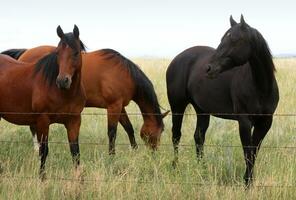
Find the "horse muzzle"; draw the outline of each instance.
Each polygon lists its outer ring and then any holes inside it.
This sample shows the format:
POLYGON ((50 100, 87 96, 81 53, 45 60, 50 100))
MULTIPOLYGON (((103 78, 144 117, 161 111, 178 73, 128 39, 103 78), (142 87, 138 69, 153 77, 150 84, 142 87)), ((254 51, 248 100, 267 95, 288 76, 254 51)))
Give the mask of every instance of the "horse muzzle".
POLYGON ((59 89, 70 89, 72 81, 71 77, 70 76, 66 76, 62 77, 58 76, 56 80, 56 84, 59 89))

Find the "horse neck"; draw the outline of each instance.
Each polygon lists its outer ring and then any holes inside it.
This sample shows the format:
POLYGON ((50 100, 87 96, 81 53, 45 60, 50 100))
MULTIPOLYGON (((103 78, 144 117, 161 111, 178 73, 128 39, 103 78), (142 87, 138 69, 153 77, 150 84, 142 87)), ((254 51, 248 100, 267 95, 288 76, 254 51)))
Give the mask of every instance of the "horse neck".
MULTIPOLYGON (((267 46, 263 46, 265 47, 261 49, 259 47, 259 49, 255 47, 249 60, 249 63, 251 67, 252 73, 256 87, 263 96, 265 96, 269 95, 273 88, 274 78, 275 80, 274 72, 275 70, 271 55, 269 51, 267 46)), ((266 45, 268 44, 263 44, 266 45)))
POLYGON ((70 90, 74 95, 78 93, 76 92, 80 92, 81 88, 82 81, 81 78, 81 72, 80 70, 76 72, 72 78, 71 90, 70 90))
POLYGON ((153 126, 160 127, 161 125, 160 118, 158 117, 161 117, 161 113, 156 112, 154 106, 148 103, 143 99, 145 98, 137 98, 133 100, 137 103, 137 104, 139 107, 142 114, 142 115, 144 122, 144 127, 145 125, 149 126, 153 126))

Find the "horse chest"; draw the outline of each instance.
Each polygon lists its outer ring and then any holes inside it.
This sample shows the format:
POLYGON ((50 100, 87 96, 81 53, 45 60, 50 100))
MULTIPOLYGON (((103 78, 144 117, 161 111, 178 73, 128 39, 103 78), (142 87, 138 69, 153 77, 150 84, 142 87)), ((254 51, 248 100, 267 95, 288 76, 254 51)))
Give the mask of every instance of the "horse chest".
POLYGON ((46 112, 49 110, 53 113, 70 113, 74 112, 76 113, 80 113, 84 107, 86 97, 84 92, 85 91, 82 90, 78 91, 74 94, 70 95, 66 94, 66 91, 56 91, 49 93, 47 93, 41 96, 39 95, 33 95, 32 100, 32 108, 34 112, 46 112))
POLYGON ((220 113, 228 113, 233 112, 233 107, 231 99, 230 90, 230 82, 224 79, 224 75, 214 79, 209 79, 203 76, 196 76, 189 81, 188 90, 190 97, 194 102, 203 112, 220 113))

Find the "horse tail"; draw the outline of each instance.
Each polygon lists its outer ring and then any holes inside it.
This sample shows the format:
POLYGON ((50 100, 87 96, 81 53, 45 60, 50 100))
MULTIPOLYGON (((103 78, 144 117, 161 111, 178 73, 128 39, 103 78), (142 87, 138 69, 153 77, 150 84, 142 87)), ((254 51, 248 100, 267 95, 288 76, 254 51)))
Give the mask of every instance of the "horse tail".
POLYGON ((6 55, 7 55, 17 60, 18 60, 18 58, 28 49, 9 49, 0 53, 6 55))

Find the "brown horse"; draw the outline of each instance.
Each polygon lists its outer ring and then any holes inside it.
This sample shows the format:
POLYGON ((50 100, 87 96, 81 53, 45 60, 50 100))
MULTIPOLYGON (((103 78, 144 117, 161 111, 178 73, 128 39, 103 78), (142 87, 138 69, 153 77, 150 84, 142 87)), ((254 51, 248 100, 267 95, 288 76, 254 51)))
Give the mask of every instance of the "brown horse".
POLYGON ((68 138, 73 161, 76 167, 79 165, 79 150, 78 139, 81 120, 80 114, 84 107, 86 98, 85 92, 82 86, 81 75, 81 69, 82 61, 81 52, 84 48, 81 44, 79 37, 79 28, 75 25, 72 33, 64 34, 60 26, 57 29, 57 33, 60 38, 60 42, 53 52, 42 58, 35 64, 30 64, 18 61, 5 55, 0 55, 0 117, 12 123, 20 125, 27 125, 35 127, 39 144, 39 154, 41 158, 40 174, 43 178, 45 167, 45 163, 48 152, 48 135, 49 125, 53 123, 59 123, 64 124, 67 130, 68 138))
MULTIPOLYGON (((82 68, 82 77, 87 97, 86 106, 90 107, 107 108, 108 118, 109 154, 115 154, 115 144, 117 125, 119 121, 127 133, 132 147, 137 149, 137 144, 135 140, 133 128, 125 109, 131 100, 135 101, 140 108, 144 121, 141 131, 141 137, 152 149, 156 149, 159 142, 161 133, 164 127, 162 118, 169 112, 161 114, 158 101, 152 84, 145 74, 140 69, 137 65, 116 51, 109 49, 105 49, 82 54, 83 67, 82 68)), ((13 55, 19 55, 19 60, 27 62, 35 62, 41 57, 53 51, 56 48, 52 46, 41 46, 24 51, 20 50, 24 53, 20 56, 15 48, 12 51, 13 55)), ((34 136, 34 128, 31 127, 31 130, 34 136)), ((5 53, 10 55, 9 50, 4 52, 5 53)))

